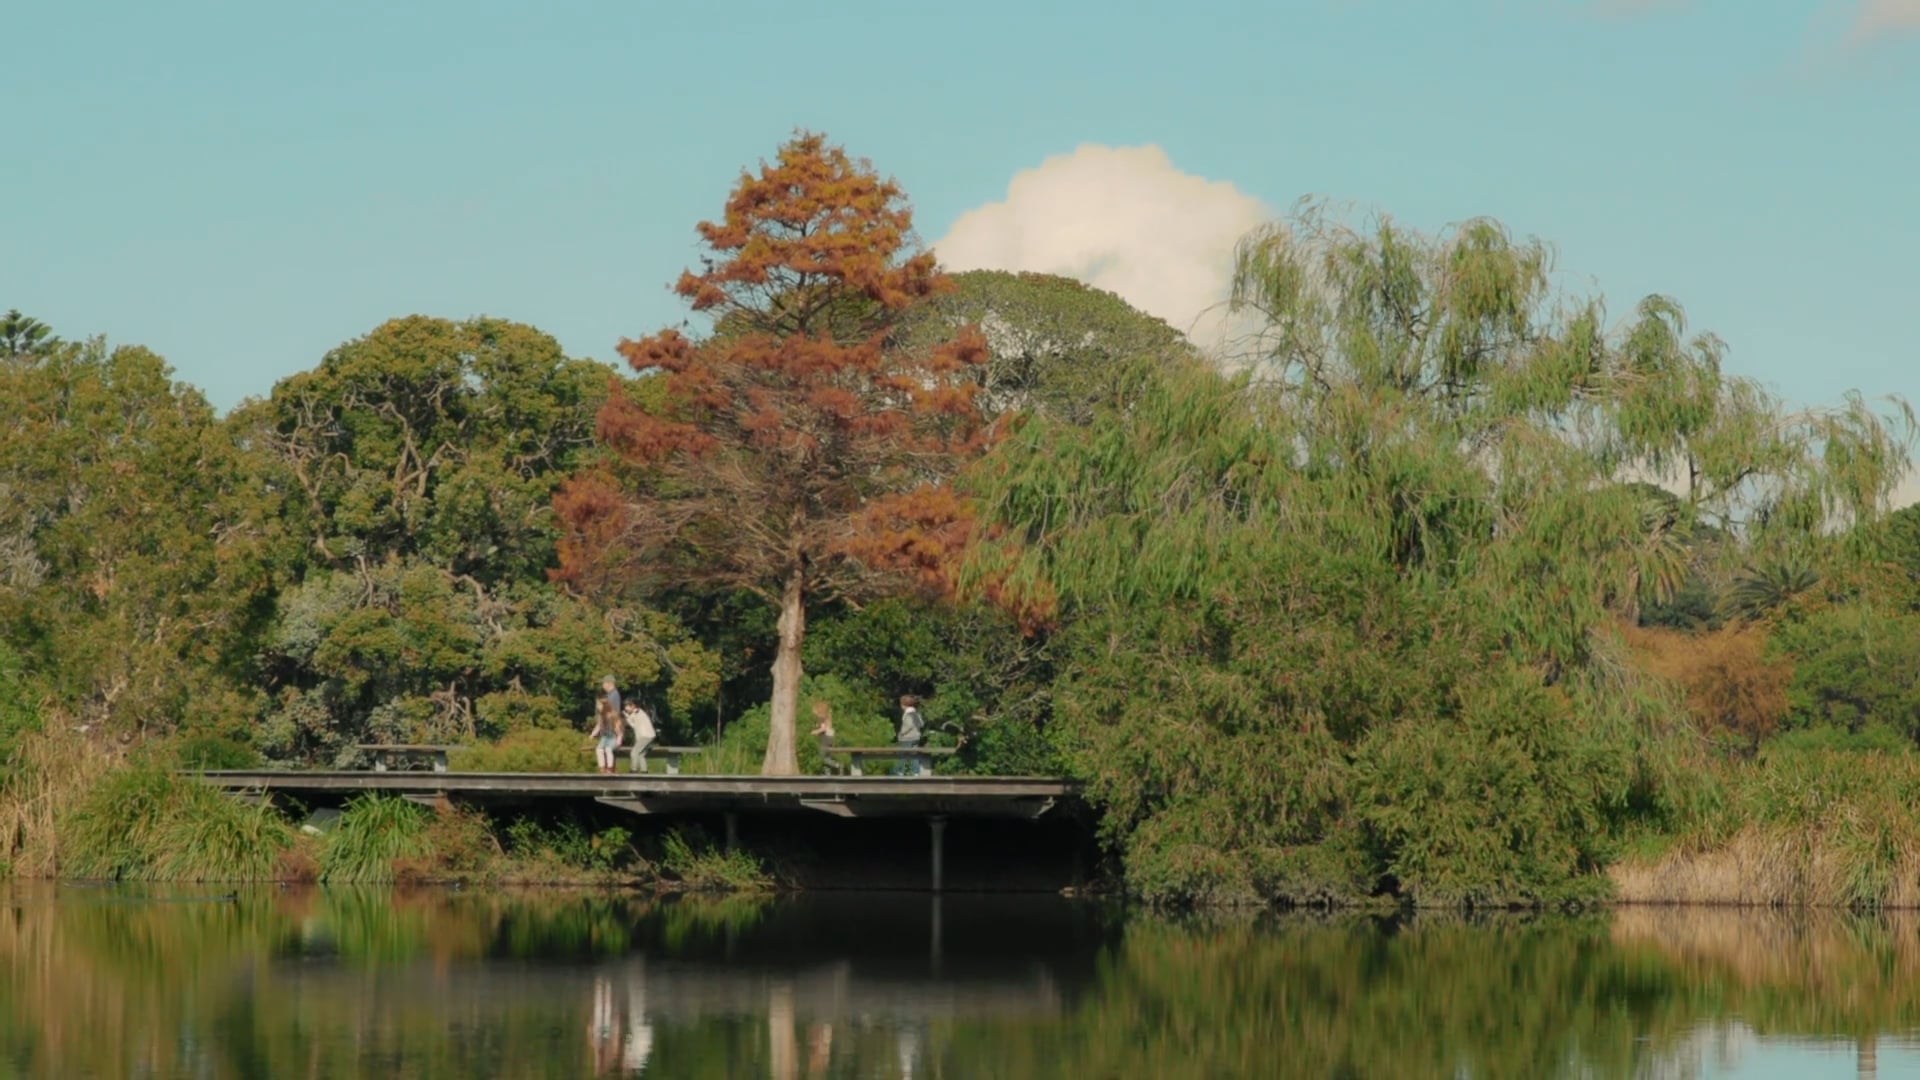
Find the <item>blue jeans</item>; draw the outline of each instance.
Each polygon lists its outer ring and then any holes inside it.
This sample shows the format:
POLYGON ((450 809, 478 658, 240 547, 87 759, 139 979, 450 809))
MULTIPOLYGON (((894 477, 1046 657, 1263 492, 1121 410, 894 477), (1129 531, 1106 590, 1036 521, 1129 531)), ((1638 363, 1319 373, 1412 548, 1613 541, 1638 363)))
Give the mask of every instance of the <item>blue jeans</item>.
MULTIPOLYGON (((915 762, 911 759, 902 759, 897 761, 890 775, 895 776, 912 776, 917 774, 917 768, 915 762)), ((898 747, 904 750, 918 749, 921 741, 917 738, 912 740, 902 740, 897 743, 898 747)))

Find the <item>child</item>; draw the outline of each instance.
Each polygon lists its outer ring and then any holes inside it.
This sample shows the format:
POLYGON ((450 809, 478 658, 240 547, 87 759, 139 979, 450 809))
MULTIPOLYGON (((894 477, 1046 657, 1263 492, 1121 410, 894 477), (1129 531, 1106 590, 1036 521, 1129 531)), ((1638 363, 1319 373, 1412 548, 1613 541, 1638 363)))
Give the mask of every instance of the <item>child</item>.
POLYGON ((810 734, 817 738, 823 764, 828 772, 836 771, 831 756, 831 752, 834 736, 831 707, 826 700, 816 700, 812 707, 812 712, 817 722, 810 734))
POLYGON ((655 740, 657 733, 647 712, 637 702, 627 701, 624 707, 624 717, 626 725, 634 735, 630 755, 637 771, 646 771, 645 749, 655 740))
POLYGON ((918 709, 919 699, 912 695, 904 695, 898 700, 903 712, 897 738, 898 745, 905 748, 917 747, 922 740, 924 723, 918 709))
MULTIPOLYGON (((904 695, 898 700, 903 711, 897 738, 897 745, 904 749, 918 748, 922 740, 924 723, 918 708, 919 699, 912 695, 904 695)), ((910 760, 902 760, 894 767, 893 776, 915 775, 918 766, 910 760)))
POLYGON ((614 753, 620 742, 622 720, 620 711, 621 701, 614 676, 610 674, 602 679, 602 694, 596 699, 594 724, 592 729, 599 774, 611 774, 615 772, 614 753))

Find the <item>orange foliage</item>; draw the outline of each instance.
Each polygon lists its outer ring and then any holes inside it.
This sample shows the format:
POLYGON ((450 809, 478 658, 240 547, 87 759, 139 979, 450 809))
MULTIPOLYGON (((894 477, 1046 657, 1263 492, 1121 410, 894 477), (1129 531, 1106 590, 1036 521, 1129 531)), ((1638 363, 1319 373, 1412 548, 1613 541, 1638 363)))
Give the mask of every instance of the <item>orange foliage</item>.
POLYGON ((1767 628, 1758 624, 1730 624, 1720 630, 1696 634, 1673 630, 1629 627, 1624 630, 1636 662, 1645 671, 1675 683, 1683 692, 1689 713, 1704 730, 1719 730, 1741 735, 1752 748, 1778 728, 1788 709, 1787 690, 1793 674, 1789 660, 1767 658, 1767 628))
POLYGON ((683 272, 674 288, 693 308, 715 317, 717 333, 698 341, 672 328, 618 346, 632 370, 661 380, 657 401, 614 392, 598 417, 598 438, 617 457, 607 473, 569 483, 555 503, 566 528, 559 576, 591 591, 623 587, 651 574, 753 591, 773 599, 798 582, 806 595, 859 593, 907 584, 939 589, 969 532, 965 507, 943 486, 962 463, 987 448, 991 435, 974 401, 987 344, 972 328, 934 349, 905 349, 895 339, 910 307, 951 287, 930 253, 919 250, 901 188, 820 136, 802 133, 781 147, 773 161, 741 175, 720 219, 696 227, 708 251, 700 269, 683 272))

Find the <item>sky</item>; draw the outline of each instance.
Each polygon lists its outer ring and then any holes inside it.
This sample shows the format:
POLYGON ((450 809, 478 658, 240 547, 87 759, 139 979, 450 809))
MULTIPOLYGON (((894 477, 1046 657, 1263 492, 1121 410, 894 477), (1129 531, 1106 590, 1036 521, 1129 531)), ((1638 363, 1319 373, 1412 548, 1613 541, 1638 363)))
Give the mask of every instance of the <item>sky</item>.
POLYGON ((347 0, 297 5, 241 0, 63 0, 10 11, 0 96, 10 150, 0 157, 0 309, 18 307, 61 333, 150 345, 224 410, 396 315, 507 316, 552 332, 572 355, 612 360, 615 345, 685 317, 666 285, 698 257, 693 224, 718 215, 730 185, 798 128, 822 131, 899 180, 915 203, 919 231, 949 265, 1070 272, 1186 327, 1223 294, 1234 240, 1308 196, 1431 231, 1483 214, 1554 245, 1567 289, 1603 293, 1621 318, 1643 294, 1666 293, 1730 346, 1729 366, 1801 405, 1834 405, 1848 390, 1920 400, 1920 348, 1907 326, 1920 298, 1920 0, 1190 0, 1179 5, 983 0, 963 5, 621 2, 465 0, 347 0))

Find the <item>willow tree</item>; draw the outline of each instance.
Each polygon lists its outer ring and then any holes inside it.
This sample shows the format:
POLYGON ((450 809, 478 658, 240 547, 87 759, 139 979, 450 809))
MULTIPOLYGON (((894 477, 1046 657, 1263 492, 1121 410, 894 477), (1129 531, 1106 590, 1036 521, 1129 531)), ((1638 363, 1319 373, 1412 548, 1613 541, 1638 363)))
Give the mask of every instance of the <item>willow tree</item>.
POLYGON ((618 464, 570 483, 558 503, 572 530, 563 546, 563 576, 587 589, 614 589, 671 580, 745 590, 778 610, 770 732, 762 769, 770 775, 797 772, 794 738, 807 603, 888 588, 887 554, 919 560, 947 542, 904 524, 956 519, 942 482, 986 443, 972 371, 986 356, 977 334, 909 348, 900 331, 911 309, 948 287, 931 254, 918 250, 901 187, 816 134, 801 134, 781 147, 773 161, 741 176, 719 221, 697 226, 708 253, 700 271, 684 271, 674 289, 695 311, 713 317, 717 333, 699 340, 671 328, 619 348, 633 370, 658 381, 651 406, 616 392, 601 411, 597 433, 618 464))
POLYGON ((1610 626, 1644 596, 1663 596, 1690 566, 1689 532, 1711 523, 1751 549, 1818 545, 1834 523, 1877 515, 1905 467, 1906 441, 1855 397, 1841 410, 1788 412, 1751 382, 1726 374, 1719 342, 1687 333, 1677 304, 1650 298, 1622 325, 1610 326, 1601 303, 1556 295, 1548 250, 1480 220, 1431 238, 1383 222, 1358 230, 1309 212, 1247 238, 1236 261, 1235 304, 1266 330, 1233 379, 1197 365, 1173 365, 1129 408, 1103 410, 1089 426, 1031 422, 973 476, 990 539, 978 546, 966 579, 1060 625, 1076 655, 1064 658, 1052 732, 1124 851, 1131 884, 1150 895, 1249 899, 1351 896, 1392 889, 1421 902, 1542 900, 1596 891, 1611 841, 1634 815, 1667 813, 1679 797, 1667 733, 1680 721, 1667 696, 1633 676, 1610 626), (1671 502, 1632 482, 1651 476, 1681 490, 1671 502))

